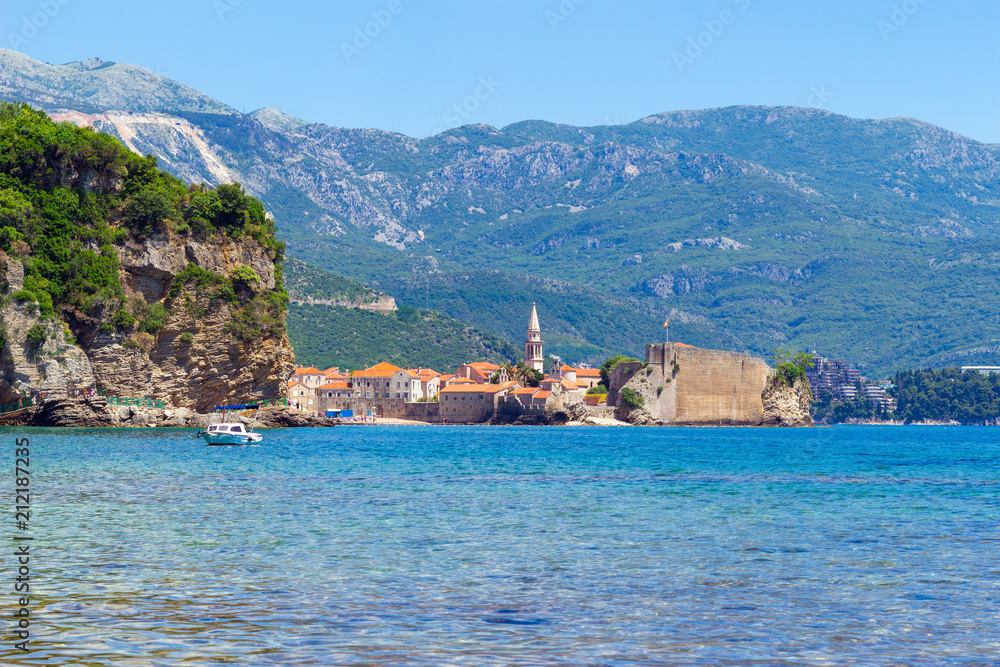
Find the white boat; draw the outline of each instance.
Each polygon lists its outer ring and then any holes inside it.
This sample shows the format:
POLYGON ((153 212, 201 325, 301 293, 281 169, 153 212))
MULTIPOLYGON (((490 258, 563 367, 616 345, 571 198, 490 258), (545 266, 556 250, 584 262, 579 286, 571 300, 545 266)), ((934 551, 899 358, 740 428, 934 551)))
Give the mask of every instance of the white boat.
POLYGON ((253 432, 253 430, 245 428, 241 422, 229 422, 225 421, 229 411, 240 411, 254 409, 259 409, 259 405, 239 405, 235 406, 216 406, 216 412, 223 412, 223 423, 209 425, 206 431, 200 431, 198 435, 204 438, 208 445, 243 445, 261 442, 263 438, 262 434, 253 432))
POLYGON ((262 441, 262 434, 245 429, 243 424, 239 423, 223 423, 210 425, 207 430, 199 433, 209 445, 231 445, 256 443, 262 441))

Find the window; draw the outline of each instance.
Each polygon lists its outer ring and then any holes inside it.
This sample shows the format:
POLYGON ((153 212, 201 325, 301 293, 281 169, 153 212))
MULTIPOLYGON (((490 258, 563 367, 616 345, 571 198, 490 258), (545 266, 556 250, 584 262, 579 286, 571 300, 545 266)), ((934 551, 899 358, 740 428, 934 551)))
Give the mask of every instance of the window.
POLYGON ((371 398, 371 394, 370 392, 366 392, 365 394, 365 398, 371 398))

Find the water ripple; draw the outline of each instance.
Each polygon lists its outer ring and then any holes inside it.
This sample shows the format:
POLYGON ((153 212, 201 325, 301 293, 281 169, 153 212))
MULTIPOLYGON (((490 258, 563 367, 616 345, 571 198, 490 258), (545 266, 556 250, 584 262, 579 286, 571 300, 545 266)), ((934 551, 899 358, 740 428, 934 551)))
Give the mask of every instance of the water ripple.
POLYGON ((9 439, 23 434, 32 439, 34 554, 32 653, 22 656, 0 647, 0 662, 33 665, 266 665, 809 664, 997 664, 1000 660, 1000 575, 993 558, 1000 536, 997 485, 1000 454, 990 429, 827 429, 789 432, 722 429, 607 430, 455 427, 271 431, 261 448, 203 448, 184 431, 3 431, 9 439))

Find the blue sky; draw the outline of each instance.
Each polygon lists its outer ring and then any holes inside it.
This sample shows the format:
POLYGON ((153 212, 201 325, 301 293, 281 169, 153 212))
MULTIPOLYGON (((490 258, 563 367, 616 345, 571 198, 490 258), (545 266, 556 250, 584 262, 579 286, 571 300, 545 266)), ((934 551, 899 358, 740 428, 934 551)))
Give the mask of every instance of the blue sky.
POLYGON ((179 0, 167 3, 102 0, 4 0, 0 13, 0 44, 53 64, 93 57, 139 65, 172 77, 241 110, 271 106, 308 120, 346 127, 378 127, 420 137, 463 123, 482 122, 500 126, 529 118, 584 125, 630 122, 657 112, 745 104, 814 106, 860 118, 916 117, 982 141, 999 142, 997 72, 1000 68, 1000 42, 994 35, 1000 20, 1000 3, 962 0, 561 0, 486 2, 471 0, 375 0, 281 3, 258 0, 179 0))

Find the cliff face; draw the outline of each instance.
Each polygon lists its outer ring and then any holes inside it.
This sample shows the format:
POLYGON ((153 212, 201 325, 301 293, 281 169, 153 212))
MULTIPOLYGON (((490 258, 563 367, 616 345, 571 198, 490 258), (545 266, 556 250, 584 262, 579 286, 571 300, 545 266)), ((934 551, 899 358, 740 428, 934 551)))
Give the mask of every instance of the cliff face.
MULTIPOLYGON (((67 341, 67 329, 62 321, 43 320, 39 316, 37 304, 20 302, 9 298, 4 300, 0 313, 3 341, 0 348, 0 403, 8 403, 29 395, 33 390, 50 394, 64 394, 75 389, 93 386, 94 380, 92 367, 84 351, 67 341), (33 344, 28 341, 29 332, 36 326, 46 334, 44 342, 33 344)), ((13 293, 23 288, 24 272, 22 263, 0 252, 1 281, 13 293)))
POLYGON ((237 183, 214 188, 182 182, 158 168, 155 158, 135 155, 110 136, 55 123, 29 106, 0 104, 0 216, 0 400, 7 402, 41 393, 57 398, 98 389, 112 396, 155 399, 172 408, 211 409, 216 403, 237 403, 284 396, 284 379, 293 367, 293 355, 285 333, 287 298, 278 266, 285 248, 277 239, 273 217, 237 183))
MULTIPOLYGON (((8 402, 39 391, 57 397, 96 387, 113 396, 146 397, 164 401, 166 407, 183 407, 205 412, 218 404, 247 402, 284 396, 284 383, 294 365, 294 354, 284 331, 260 331, 261 335, 237 337, 232 331, 233 318, 253 303, 253 299, 275 288, 275 266, 264 247, 252 240, 203 242, 161 234, 142 243, 131 239, 118 248, 121 282, 131 303, 162 304, 167 315, 163 326, 154 335, 133 327, 100 326, 105 317, 91 315, 74 308, 63 308, 58 318, 41 320, 35 305, 10 300, 0 311, 6 330, 6 348, 0 367, 4 384, 0 401, 8 402), (177 276, 192 266, 229 278, 238 267, 251 267, 260 280, 255 285, 240 285, 234 302, 217 298, 199 284, 184 284, 171 292, 177 276), (28 333, 36 324, 46 328, 48 339, 36 347, 27 342, 28 333)), ((23 264, 7 256, 5 273, 9 293, 23 287, 23 264)))
POLYGON ((251 240, 202 243, 159 235, 142 244, 131 242, 120 249, 123 285, 134 298, 139 295, 149 304, 163 299, 168 311, 164 326, 154 336, 140 332, 102 332, 76 310, 73 324, 92 363, 97 385, 118 396, 152 396, 173 405, 205 412, 219 404, 247 402, 284 396, 284 383, 294 366, 294 354, 283 330, 277 335, 267 333, 240 341, 230 330, 235 315, 257 292, 275 288, 275 267, 263 247, 251 240), (172 291, 176 277, 190 265, 229 278, 238 267, 251 267, 260 280, 255 286, 245 286, 235 303, 214 297, 203 285, 186 284, 172 291))
POLYGON ((761 425, 768 426, 795 427, 814 426, 810 413, 813 397, 809 385, 797 380, 793 388, 781 383, 769 383, 762 395, 764 413, 761 425))

